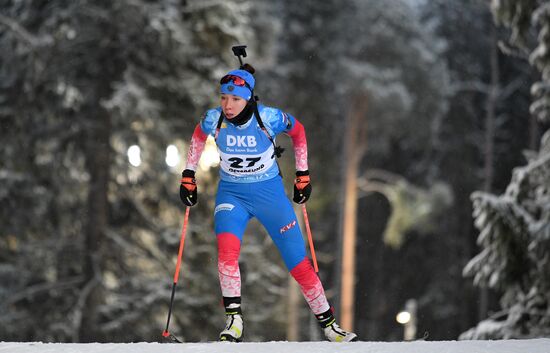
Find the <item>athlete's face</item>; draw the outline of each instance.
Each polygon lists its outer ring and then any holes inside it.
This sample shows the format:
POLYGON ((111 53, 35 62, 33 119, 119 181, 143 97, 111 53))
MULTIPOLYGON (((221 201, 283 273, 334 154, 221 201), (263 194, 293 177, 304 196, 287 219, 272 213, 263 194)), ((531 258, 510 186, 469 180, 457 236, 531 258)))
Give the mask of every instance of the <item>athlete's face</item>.
POLYGON ((246 107, 247 101, 244 99, 238 96, 227 94, 221 94, 221 107, 224 114, 228 119, 231 119, 238 115, 246 107))

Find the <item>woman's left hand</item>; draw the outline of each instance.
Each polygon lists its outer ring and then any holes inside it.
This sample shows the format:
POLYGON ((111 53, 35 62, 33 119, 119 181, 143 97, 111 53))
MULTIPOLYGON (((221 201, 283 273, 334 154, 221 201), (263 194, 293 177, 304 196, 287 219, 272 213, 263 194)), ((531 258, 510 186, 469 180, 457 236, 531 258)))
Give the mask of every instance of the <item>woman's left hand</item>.
POLYGON ((303 171, 296 171, 296 177, 294 187, 294 194, 293 201, 299 204, 305 203, 309 198, 311 194, 312 188, 310 181, 309 170, 303 171))

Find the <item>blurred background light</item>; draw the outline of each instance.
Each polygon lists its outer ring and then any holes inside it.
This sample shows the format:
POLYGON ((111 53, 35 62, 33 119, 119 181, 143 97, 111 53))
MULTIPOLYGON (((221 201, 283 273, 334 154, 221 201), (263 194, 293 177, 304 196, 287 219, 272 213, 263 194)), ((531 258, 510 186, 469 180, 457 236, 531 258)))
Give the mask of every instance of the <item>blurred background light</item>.
POLYGON ((401 311, 403 312, 399 312, 396 317, 396 321, 401 324, 405 324, 409 322, 411 319, 411 315, 410 313, 406 311, 401 311))
POLYGON ((165 161, 168 166, 172 168, 176 167, 180 161, 180 157, 178 149, 175 145, 169 145, 166 149, 166 156, 165 161))
POLYGON ((137 167, 141 165, 141 151, 139 146, 137 145, 133 145, 128 148, 128 149, 127 153, 129 162, 132 166, 137 167))
POLYGON ((215 167, 220 164, 220 156, 217 149, 215 142, 213 138, 208 138, 205 147, 204 151, 202 154, 199 164, 200 168, 204 170, 204 171, 208 171, 210 168, 215 167))

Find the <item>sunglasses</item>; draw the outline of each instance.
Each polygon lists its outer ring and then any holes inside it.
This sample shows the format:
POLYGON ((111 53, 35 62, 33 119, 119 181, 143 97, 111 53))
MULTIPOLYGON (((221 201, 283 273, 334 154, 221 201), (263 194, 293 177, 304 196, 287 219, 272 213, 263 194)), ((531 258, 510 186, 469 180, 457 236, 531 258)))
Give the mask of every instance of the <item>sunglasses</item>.
POLYGON ((224 84, 232 82, 234 85, 239 86, 245 86, 248 88, 250 88, 246 81, 240 77, 232 75, 226 75, 220 80, 220 84, 224 84))

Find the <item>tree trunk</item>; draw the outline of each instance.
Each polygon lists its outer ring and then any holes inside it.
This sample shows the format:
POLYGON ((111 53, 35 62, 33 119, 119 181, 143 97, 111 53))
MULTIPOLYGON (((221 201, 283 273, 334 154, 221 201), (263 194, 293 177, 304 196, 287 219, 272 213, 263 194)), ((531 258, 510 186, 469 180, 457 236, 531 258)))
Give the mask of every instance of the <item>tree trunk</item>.
POLYGON ((108 188, 110 164, 110 119, 108 113, 98 105, 89 109, 88 114, 92 123, 88 133, 86 144, 86 164, 90 177, 87 207, 88 211, 85 229, 85 247, 84 266, 85 286, 81 293, 82 313, 82 319, 79 331, 79 341, 84 342, 98 341, 99 337, 98 322, 98 307, 103 301, 104 296, 101 281, 103 266, 102 244, 108 221, 108 188))
MULTIPOLYGON (((487 100, 485 126, 484 170, 484 182, 483 191, 491 193, 494 177, 494 143, 496 131, 495 130, 496 107, 499 93, 499 69, 497 40, 498 42, 496 27, 492 23, 491 36, 490 61, 491 82, 487 100)), ((490 293, 488 287, 483 285, 480 290, 479 313, 479 321, 483 320, 487 317, 488 313, 490 293)))
POLYGON ((344 329, 353 330, 355 291, 355 262, 356 240, 357 208, 357 182, 359 166, 362 157, 366 149, 366 125, 363 121, 367 108, 367 100, 365 95, 357 95, 352 102, 352 107, 347 118, 346 135, 344 142, 344 156, 347 162, 345 166, 344 175, 344 199, 342 233, 342 267, 340 300, 341 324, 344 329))
POLYGON ((301 296, 300 289, 297 283, 293 277, 289 276, 288 284, 287 309, 287 316, 286 337, 287 341, 295 342, 299 340, 299 328, 300 326, 299 321, 300 317, 299 313, 300 313, 301 296))

